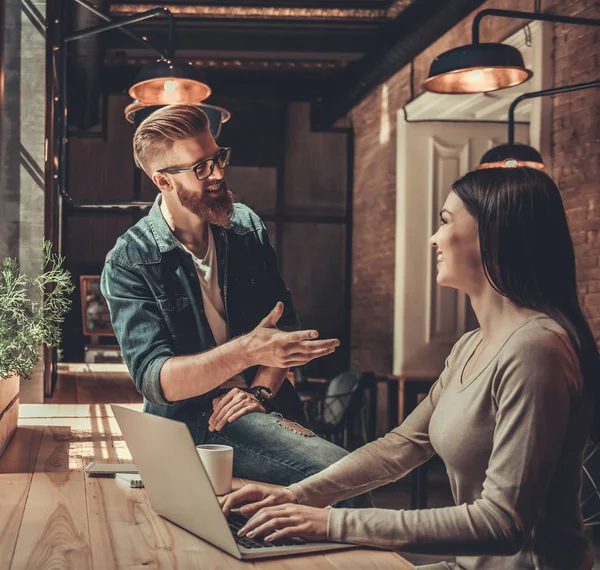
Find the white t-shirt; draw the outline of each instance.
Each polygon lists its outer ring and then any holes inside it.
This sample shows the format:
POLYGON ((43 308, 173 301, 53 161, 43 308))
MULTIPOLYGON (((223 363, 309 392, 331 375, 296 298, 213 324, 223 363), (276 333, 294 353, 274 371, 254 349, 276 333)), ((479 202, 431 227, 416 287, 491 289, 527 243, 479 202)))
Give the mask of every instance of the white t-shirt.
MULTIPOLYGON (((218 281, 218 266, 215 243, 213 234, 209 226, 208 231, 208 245, 207 252, 204 258, 200 259, 195 256, 186 248, 185 249, 191 254, 192 258, 200 284, 205 314, 217 346, 224 344, 230 339, 229 331, 226 319, 225 309, 218 281)), ((225 387, 241 386, 245 387, 245 383, 240 374, 225 383, 225 387)))
POLYGON ((199 279, 204 307, 205 313, 217 346, 224 344, 229 338, 229 333, 227 324, 225 318, 225 310, 218 281, 218 268, 215 244, 212 231, 208 227, 208 245, 207 252, 204 259, 199 259, 192 254, 192 259, 199 279))

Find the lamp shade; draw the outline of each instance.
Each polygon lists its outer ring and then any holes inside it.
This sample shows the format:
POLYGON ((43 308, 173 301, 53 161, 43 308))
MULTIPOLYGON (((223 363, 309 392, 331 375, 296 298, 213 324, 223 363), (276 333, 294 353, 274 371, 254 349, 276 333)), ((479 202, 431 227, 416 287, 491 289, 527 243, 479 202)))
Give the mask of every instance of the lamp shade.
MULTIPOLYGON (((227 110, 221 107, 201 103, 197 105, 207 116, 209 120, 211 134, 216 141, 221 133, 222 124, 226 123, 231 117, 231 113, 227 110)), ((135 102, 127 106, 125 110, 125 115, 127 120, 135 125, 135 129, 151 114, 162 107, 162 105, 147 105, 136 100, 135 102)))
POLYGON ((522 144, 504 144, 493 148, 486 152, 482 158, 478 169, 499 167, 503 168, 520 167, 530 167, 540 170, 544 168, 543 160, 539 152, 531 146, 522 144))
POLYGON ((198 103, 209 97, 211 93, 211 89, 206 83, 203 75, 197 68, 186 62, 175 60, 167 60, 163 59, 144 67, 137 75, 132 86, 128 92, 131 97, 147 105, 190 104, 198 103))
POLYGON ((520 84, 529 79, 534 74, 525 67, 522 55, 519 50, 509 45, 498 43, 479 43, 462 46, 446 52, 437 57, 431 64, 428 79, 422 84, 426 90, 437 93, 476 93, 487 92, 510 87, 520 84))

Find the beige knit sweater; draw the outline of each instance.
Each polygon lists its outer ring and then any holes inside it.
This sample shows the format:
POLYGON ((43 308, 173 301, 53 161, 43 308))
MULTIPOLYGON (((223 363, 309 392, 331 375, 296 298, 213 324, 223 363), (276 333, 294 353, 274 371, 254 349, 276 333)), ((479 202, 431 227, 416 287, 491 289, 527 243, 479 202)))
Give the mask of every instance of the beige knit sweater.
POLYGON ((593 405, 583 388, 578 362, 565 331, 549 318, 538 314, 516 330, 485 367, 461 382, 462 371, 482 337, 480 329, 464 335, 454 347, 439 378, 422 404, 398 427, 381 439, 362 447, 324 471, 290 487, 301 503, 322 507, 397 480, 438 452, 446 466, 456 506, 423 510, 333 509, 329 512, 328 539, 412 552, 455 555, 458 568, 505 570, 589 570, 593 565, 593 553, 582 531, 580 500, 582 455, 590 430, 593 405))

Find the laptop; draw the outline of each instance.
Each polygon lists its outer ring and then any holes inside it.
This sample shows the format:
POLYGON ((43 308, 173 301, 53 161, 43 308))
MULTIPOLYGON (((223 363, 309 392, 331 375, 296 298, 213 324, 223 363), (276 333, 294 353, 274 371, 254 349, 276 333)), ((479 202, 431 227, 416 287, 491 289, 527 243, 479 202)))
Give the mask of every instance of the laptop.
POLYGON ((245 524, 246 518, 236 509, 227 517, 223 514, 207 474, 198 455, 192 438, 186 424, 147 413, 139 412, 113 403, 111 407, 136 465, 154 510, 163 517, 238 559, 253 559, 329 551, 356 547, 355 545, 327 542, 312 542, 297 538, 293 538, 272 543, 265 542, 260 538, 237 537, 237 531, 245 524))

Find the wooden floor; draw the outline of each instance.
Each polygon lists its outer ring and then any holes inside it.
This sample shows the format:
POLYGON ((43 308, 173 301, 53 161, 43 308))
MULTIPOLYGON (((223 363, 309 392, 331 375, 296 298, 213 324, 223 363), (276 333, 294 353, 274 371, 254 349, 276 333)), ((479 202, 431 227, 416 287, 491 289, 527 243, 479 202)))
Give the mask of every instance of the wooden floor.
POLYGON ((142 403, 142 396, 136 389, 134 384, 125 365, 121 364, 106 364, 60 363, 58 369, 59 373, 57 383, 52 397, 46 399, 46 403, 59 404, 92 404, 115 403, 142 403))
POLYGON ((110 463, 130 463, 132 459, 108 404, 118 402, 141 410, 141 399, 126 372, 82 365, 63 370, 53 398, 43 405, 20 405, 19 428, 0 461, 0 570, 61 569, 86 570, 112 570, 141 568, 190 569, 212 569, 301 570, 305 569, 326 570, 349 568, 379 568, 409 570, 414 567, 394 553, 363 550, 253 562, 240 562, 158 516, 152 509, 145 489, 133 489, 116 479, 91 478, 84 475, 83 468, 91 461, 110 463))

